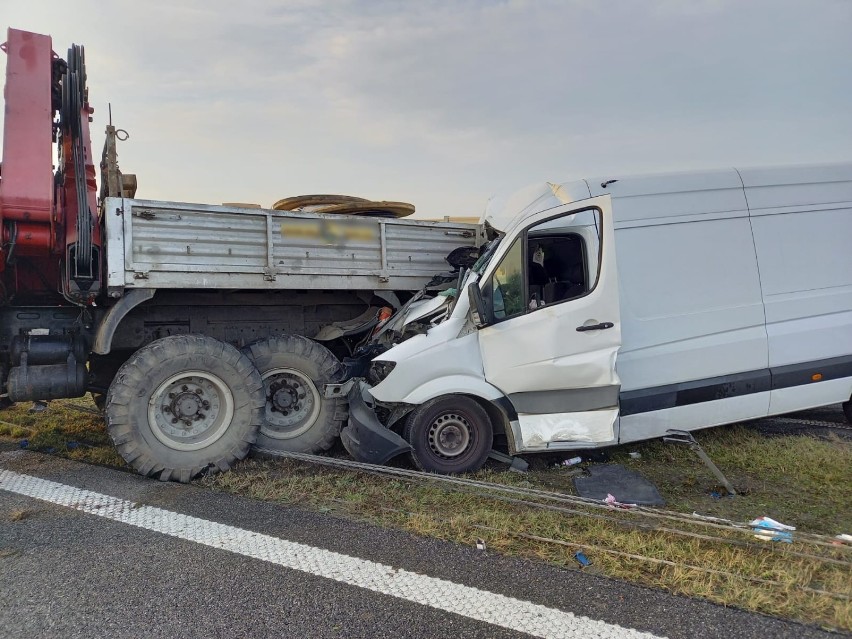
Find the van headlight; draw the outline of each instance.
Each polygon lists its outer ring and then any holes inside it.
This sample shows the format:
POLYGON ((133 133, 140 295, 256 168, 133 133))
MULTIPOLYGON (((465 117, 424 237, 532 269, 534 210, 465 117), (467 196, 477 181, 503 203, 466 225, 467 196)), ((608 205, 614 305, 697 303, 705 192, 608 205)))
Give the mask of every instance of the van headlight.
POLYGON ((367 380, 374 386, 375 386, 382 382, 394 369, 397 362, 377 360, 371 363, 367 376, 367 380))

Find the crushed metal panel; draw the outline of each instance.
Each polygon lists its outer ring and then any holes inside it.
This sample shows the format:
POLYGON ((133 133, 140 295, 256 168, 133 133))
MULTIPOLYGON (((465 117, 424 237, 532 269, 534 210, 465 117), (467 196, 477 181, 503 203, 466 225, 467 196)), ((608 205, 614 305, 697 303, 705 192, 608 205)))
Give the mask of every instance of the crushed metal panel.
POLYGON ((617 416, 617 410, 594 411, 548 414, 518 414, 522 438, 521 450, 530 450, 552 448, 558 443, 588 443, 597 445, 615 440, 615 423, 617 416))

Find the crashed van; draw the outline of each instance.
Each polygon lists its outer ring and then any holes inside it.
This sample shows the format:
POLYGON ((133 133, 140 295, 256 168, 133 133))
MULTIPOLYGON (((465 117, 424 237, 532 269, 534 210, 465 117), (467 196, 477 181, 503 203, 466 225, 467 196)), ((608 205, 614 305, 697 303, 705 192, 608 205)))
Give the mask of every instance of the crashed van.
POLYGON ((671 429, 688 431, 841 402, 851 418, 852 374, 852 164, 740 169, 634 177, 607 177, 533 186, 489 204, 482 221, 491 239, 449 292, 432 298, 414 299, 382 329, 387 348, 372 360, 368 374, 330 391, 349 394, 350 418, 340 437, 355 459, 379 464, 407 451, 419 469, 443 473, 467 472, 481 467, 494 446, 504 446, 511 455, 603 447, 663 436, 671 429))

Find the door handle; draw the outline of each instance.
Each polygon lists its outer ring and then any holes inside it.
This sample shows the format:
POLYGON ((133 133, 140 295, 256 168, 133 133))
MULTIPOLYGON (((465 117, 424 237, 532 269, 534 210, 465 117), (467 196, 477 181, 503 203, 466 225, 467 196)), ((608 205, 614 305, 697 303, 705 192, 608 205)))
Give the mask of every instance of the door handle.
POLYGON ((602 330, 612 328, 614 327, 614 323, 610 322, 601 322, 601 323, 590 325, 583 325, 576 328, 577 332, 582 332, 596 330, 602 330))

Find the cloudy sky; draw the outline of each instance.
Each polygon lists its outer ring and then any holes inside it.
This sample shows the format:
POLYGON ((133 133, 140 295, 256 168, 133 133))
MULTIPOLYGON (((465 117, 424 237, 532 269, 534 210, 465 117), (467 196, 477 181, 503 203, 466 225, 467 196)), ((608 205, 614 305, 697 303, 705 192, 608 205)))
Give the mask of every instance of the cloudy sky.
POLYGON ((139 175, 139 197, 205 202, 242 201, 268 205, 282 197, 311 193, 341 193, 414 202, 420 216, 479 215, 489 195, 539 181, 561 181, 588 176, 707 168, 852 160, 852 0, 583 0, 541 1, 227 0, 0 1, 2 25, 53 35, 53 49, 63 57, 72 41, 86 46, 90 97, 95 110, 94 145, 99 150, 110 101, 115 124, 131 133, 119 150, 123 170, 139 175))

